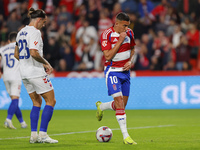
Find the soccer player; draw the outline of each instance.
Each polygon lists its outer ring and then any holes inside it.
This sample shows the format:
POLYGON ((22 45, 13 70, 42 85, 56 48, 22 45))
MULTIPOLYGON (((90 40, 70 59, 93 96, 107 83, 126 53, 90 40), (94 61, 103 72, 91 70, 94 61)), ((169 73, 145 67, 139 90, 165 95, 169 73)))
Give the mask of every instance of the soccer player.
POLYGON ((30 23, 19 31, 17 35, 16 41, 15 52, 14 56, 19 60, 20 66, 20 71, 23 83, 33 103, 33 106, 30 114, 31 126, 31 132, 30 143, 38 143, 36 142, 45 143, 58 143, 58 141, 53 139, 48 136, 47 132, 48 124, 52 117, 54 108, 56 102, 53 87, 51 82, 48 78, 48 74, 50 74, 53 70, 52 66, 50 65, 48 61, 43 58, 43 43, 41 35, 40 29, 45 26, 45 22, 47 21, 47 16, 44 11, 40 9, 36 10, 34 8, 30 8, 28 14, 30 18, 30 23), (42 114, 39 134, 38 136, 37 130, 39 115, 42 102, 42 96, 46 103, 42 114))
POLYGON ((23 119, 21 111, 18 105, 19 101, 20 94, 21 90, 21 78, 19 68, 19 63, 17 59, 15 58, 14 57, 15 45, 17 33, 15 32, 11 32, 9 35, 8 39, 9 44, 5 46, 0 49, 0 53, 3 65, 3 80, 7 91, 11 99, 11 102, 7 112, 8 114, 6 119, 4 123, 5 128, 16 129, 13 125, 12 122, 12 118, 14 114, 15 114, 21 125, 21 128, 27 128, 27 124, 26 123, 23 119))
POLYGON ((133 31, 128 28, 130 21, 129 17, 125 12, 120 12, 116 17, 114 26, 109 28, 102 33, 100 38, 101 46, 104 56, 106 60, 104 70, 107 88, 108 88, 108 95, 113 97, 114 101, 112 101, 105 103, 99 102, 101 101, 96 102, 97 110, 96 117, 100 122, 103 116, 103 111, 110 109, 116 111, 116 118, 119 124, 121 131, 123 135, 123 140, 124 144, 136 145, 136 144, 129 135, 127 130, 126 119, 125 107, 127 103, 129 95, 130 87, 130 73, 131 63, 134 57, 134 46, 135 44, 133 31))

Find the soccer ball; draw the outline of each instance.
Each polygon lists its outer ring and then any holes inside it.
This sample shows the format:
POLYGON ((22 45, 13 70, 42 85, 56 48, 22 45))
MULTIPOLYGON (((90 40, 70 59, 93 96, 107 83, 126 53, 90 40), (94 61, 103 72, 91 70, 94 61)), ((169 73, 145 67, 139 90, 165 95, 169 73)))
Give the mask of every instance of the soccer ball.
POLYGON ((109 142, 111 140, 113 133, 112 135, 112 131, 109 127, 105 126, 103 126, 99 128, 98 129, 96 132, 96 139, 100 142, 109 142))

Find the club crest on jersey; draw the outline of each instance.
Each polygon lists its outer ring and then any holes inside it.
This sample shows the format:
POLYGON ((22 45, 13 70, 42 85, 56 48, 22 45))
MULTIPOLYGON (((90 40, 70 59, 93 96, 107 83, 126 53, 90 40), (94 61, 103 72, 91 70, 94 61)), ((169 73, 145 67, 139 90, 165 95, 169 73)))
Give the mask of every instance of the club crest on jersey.
POLYGON ((116 90, 117 90, 116 84, 113 84, 113 89, 116 90))
POLYGON ((39 43, 35 41, 34 44, 37 45, 39 43))
POLYGON ((102 46, 105 46, 103 47, 107 46, 107 41, 103 41, 102 44, 102 46))

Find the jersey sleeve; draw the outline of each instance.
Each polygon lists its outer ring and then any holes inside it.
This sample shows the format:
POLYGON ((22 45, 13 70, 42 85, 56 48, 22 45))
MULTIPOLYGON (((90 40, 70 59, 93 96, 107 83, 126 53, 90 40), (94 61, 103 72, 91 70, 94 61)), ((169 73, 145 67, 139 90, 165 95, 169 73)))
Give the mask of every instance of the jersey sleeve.
POLYGON ((39 31, 35 31, 37 32, 34 32, 31 36, 29 40, 29 49, 35 49, 39 50, 39 48, 41 40, 41 33, 39 31))
POLYGON ((135 43, 134 34, 132 30, 130 28, 128 32, 128 33, 130 37, 131 41, 130 46, 132 47, 136 45, 135 43))
POLYGON ((105 30, 101 35, 100 41, 101 45, 101 47, 102 51, 106 50, 110 50, 111 48, 111 43, 109 39, 109 35, 111 34, 107 33, 106 32, 105 30))

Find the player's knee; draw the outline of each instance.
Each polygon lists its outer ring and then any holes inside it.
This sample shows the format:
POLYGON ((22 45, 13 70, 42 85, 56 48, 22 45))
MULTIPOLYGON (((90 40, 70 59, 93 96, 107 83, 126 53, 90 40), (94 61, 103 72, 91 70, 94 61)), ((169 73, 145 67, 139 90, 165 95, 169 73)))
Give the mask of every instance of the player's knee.
POLYGON ((42 100, 40 100, 34 101, 33 99, 33 106, 41 107, 42 104, 42 100))
POLYGON ((49 105, 53 107, 54 107, 56 103, 56 99, 55 98, 50 101, 46 103, 48 104, 46 105, 49 105))
POLYGON ((38 102, 41 107, 42 104, 42 100, 39 100, 38 102))

